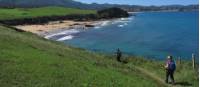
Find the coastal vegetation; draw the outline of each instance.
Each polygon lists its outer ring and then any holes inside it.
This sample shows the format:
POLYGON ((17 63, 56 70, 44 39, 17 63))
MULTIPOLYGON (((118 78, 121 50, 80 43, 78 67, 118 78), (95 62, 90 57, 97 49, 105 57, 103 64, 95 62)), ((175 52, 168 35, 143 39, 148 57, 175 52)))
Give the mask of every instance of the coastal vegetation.
POLYGON ((109 8, 101 10, 95 11, 97 10, 84 10, 71 8, 57 7, 44 7, 42 8, 23 8, 5 9, 0 9, 0 23, 6 24, 9 25, 16 25, 33 24, 42 24, 47 23, 50 21, 61 21, 66 20, 83 21, 91 21, 105 19, 119 18, 123 17, 127 17, 129 16, 128 12, 125 11, 119 8, 109 8))
MULTIPOLYGON (((0 73, 0 87, 9 87, 13 86, 28 87, 32 86, 43 87, 45 86, 62 87, 68 86, 73 87, 106 87, 110 86, 121 87, 161 87, 170 86, 164 83, 165 71, 163 67, 164 62, 160 61, 147 60, 140 57, 133 57, 129 56, 122 58, 129 62, 125 64, 116 61, 115 56, 110 55, 106 55, 95 53, 85 50, 78 48, 71 47, 62 43, 48 40, 44 39, 33 34, 28 32, 19 32, 11 27, 9 28, 1 25, 0 28, 0 65, 1 70, 0 73)), ((193 69, 190 61, 182 61, 180 65, 177 65, 177 70, 175 74, 176 86, 189 86, 198 87, 198 72, 193 69)))
POLYGON ((41 17, 48 16, 48 17, 51 16, 60 16, 71 15, 80 14, 78 15, 85 14, 96 14, 96 11, 94 10, 85 10, 72 8, 58 7, 44 7, 40 8, 8 8, 10 9, 6 8, 8 9, 4 8, 0 8, 0 20, 11 20, 16 19, 31 18, 41 17))
POLYGON ((128 11, 125 11, 119 8, 113 7, 115 8, 110 8, 97 11, 98 17, 101 18, 116 18, 127 17, 130 15, 126 12, 128 11))

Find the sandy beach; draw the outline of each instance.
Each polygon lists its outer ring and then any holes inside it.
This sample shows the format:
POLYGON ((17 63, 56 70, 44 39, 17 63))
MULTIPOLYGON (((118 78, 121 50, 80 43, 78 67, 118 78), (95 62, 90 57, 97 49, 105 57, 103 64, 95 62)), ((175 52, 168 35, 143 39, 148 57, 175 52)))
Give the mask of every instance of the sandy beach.
POLYGON ((52 31, 58 30, 59 29, 72 29, 76 28, 83 29, 87 29, 87 26, 91 26, 89 27, 96 25, 93 23, 97 23, 94 21, 85 21, 81 22, 83 21, 79 22, 75 21, 66 20, 64 21, 58 21, 50 22, 46 24, 29 25, 21 25, 15 26, 16 28, 21 29, 25 31, 34 33, 39 34, 44 33, 48 33, 52 31))
POLYGON ((62 41, 66 40, 71 39, 74 37, 72 34, 80 32, 81 30, 92 29, 88 27, 94 27, 94 29, 97 29, 103 27, 101 26, 106 26, 110 24, 120 23, 124 23, 120 25, 118 25, 118 27, 122 27, 128 24, 123 22, 127 22, 132 19, 128 18, 118 18, 116 19, 106 20, 90 21, 76 21, 68 20, 60 21, 56 21, 50 22, 46 24, 42 24, 28 25, 21 25, 15 26, 16 28, 29 32, 31 32, 47 39, 51 39, 53 37, 57 36, 61 37, 60 38, 56 40, 58 41, 62 41), (62 37, 59 36, 64 36, 62 37))

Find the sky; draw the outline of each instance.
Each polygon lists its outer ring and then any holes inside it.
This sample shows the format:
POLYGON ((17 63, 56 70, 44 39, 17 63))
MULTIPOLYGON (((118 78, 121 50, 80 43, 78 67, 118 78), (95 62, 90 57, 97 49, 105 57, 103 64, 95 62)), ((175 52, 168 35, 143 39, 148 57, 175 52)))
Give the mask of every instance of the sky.
POLYGON ((200 2, 197 0, 76 0, 74 1, 78 1, 86 3, 97 3, 102 4, 106 3, 117 4, 122 4, 137 5, 147 5, 145 6, 154 5, 159 5, 157 6, 162 5, 170 5, 175 4, 186 5, 193 4, 197 4, 200 2))

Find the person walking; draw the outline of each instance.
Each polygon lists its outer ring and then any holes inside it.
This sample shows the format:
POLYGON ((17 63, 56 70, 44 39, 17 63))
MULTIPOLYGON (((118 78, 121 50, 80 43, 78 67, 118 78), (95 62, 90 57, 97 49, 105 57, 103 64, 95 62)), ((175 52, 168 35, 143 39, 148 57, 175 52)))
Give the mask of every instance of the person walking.
POLYGON ((174 77, 174 72, 176 68, 176 65, 172 57, 173 56, 167 56, 167 59, 165 67, 166 71, 166 78, 165 82, 168 83, 168 78, 170 77, 172 85, 173 84, 175 84, 174 77))
POLYGON ((116 54, 117 56, 117 61, 120 62, 121 62, 121 59, 122 53, 118 47, 116 54))

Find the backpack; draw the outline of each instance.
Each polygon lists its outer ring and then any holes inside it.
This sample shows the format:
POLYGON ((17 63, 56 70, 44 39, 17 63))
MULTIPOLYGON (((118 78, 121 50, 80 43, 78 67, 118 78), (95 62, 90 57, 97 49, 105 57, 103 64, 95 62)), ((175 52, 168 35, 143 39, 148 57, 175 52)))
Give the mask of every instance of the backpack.
POLYGON ((169 66, 168 64, 169 68, 168 66, 169 69, 174 71, 176 69, 176 65, 174 61, 169 62, 169 66))

